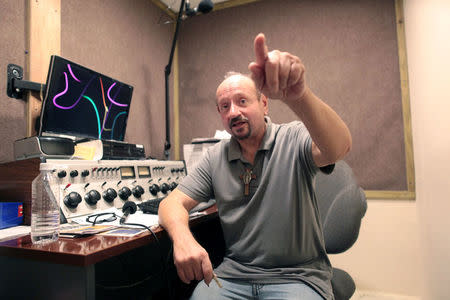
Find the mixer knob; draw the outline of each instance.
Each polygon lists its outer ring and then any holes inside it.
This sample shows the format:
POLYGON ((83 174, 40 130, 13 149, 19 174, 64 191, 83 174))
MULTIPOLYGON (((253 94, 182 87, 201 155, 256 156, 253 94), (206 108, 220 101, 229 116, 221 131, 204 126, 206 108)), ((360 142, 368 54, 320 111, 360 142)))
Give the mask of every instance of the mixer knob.
POLYGON ((155 196, 157 195, 157 194, 160 190, 159 186, 156 184, 152 184, 149 188, 150 193, 155 196))
POLYGON ((119 191, 118 193, 119 197, 123 200, 127 200, 132 193, 130 189, 127 187, 122 187, 119 191))
POLYGON ((138 198, 142 197, 140 196, 145 193, 145 191, 142 186, 138 185, 132 189, 132 195, 133 193, 134 197, 138 198))
POLYGON ((113 202, 116 197, 117 197, 117 193, 114 189, 110 188, 107 189, 107 190, 103 192, 103 196, 102 194, 104 200, 109 203, 113 202))
POLYGON ((82 200, 81 195, 76 192, 71 192, 70 194, 64 197, 63 201, 66 206, 70 208, 76 208, 77 206, 82 200))
POLYGON ((81 174, 82 177, 85 177, 89 176, 90 172, 87 170, 83 170, 81 174))
POLYGON ((99 192, 95 190, 90 190, 84 197, 85 201, 89 204, 92 205, 96 205, 97 201, 101 199, 101 196, 99 192))
POLYGON ((64 178, 67 174, 65 170, 62 170, 58 172, 57 175, 59 178, 64 178))
POLYGON ((78 171, 77 170, 73 170, 70 172, 70 176, 73 178, 77 176, 78 176, 78 171))
POLYGON ((167 193, 170 188, 168 184, 167 183, 163 183, 161 186, 161 192, 165 194, 167 193))
POLYGON ((172 182, 170 185, 170 190, 172 191, 179 185, 175 182, 172 182))

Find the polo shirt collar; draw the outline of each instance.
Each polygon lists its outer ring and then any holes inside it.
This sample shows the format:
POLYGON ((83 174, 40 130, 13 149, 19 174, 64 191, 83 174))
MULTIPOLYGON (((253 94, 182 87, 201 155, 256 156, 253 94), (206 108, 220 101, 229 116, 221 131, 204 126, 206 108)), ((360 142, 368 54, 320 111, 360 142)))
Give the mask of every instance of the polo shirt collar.
MULTIPOLYGON (((258 151, 263 150, 269 150, 272 146, 274 142, 275 138, 275 131, 271 129, 273 128, 272 123, 269 117, 265 116, 264 118, 266 123, 266 131, 258 151)), ((241 158, 241 153, 240 146, 237 140, 233 137, 231 137, 228 152, 228 161, 231 161, 236 160, 241 158)))

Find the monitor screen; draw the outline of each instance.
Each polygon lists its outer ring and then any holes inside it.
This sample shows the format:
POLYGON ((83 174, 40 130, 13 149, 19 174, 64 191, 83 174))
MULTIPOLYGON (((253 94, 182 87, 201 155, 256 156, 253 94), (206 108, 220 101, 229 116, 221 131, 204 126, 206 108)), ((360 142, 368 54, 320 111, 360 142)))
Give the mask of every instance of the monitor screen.
POLYGON ((132 95, 133 87, 58 56, 52 56, 47 79, 46 92, 41 114, 40 127, 40 135, 68 135, 77 138, 84 138, 123 141, 125 133, 132 95))

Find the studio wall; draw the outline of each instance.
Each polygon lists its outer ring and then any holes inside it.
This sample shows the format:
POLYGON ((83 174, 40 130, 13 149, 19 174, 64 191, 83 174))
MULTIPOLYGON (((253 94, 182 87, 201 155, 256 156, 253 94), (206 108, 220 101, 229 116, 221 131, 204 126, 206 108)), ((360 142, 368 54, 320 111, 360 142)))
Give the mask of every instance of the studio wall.
MULTIPOLYGON (((260 32, 265 32, 269 50, 277 49, 290 52, 300 57, 305 65, 307 82, 313 91, 336 111, 348 125, 353 137, 353 148, 346 159, 354 171, 362 187, 366 190, 400 191, 408 189, 403 121, 402 102, 395 7, 397 1, 361 1, 265 0, 221 10, 186 20, 181 26, 179 47, 180 73, 180 134, 181 144, 189 143, 192 138, 213 136, 216 129, 223 129, 215 105, 215 90, 227 71, 248 72, 247 66, 253 59, 253 39, 260 32)), ((272 99, 269 103, 269 114, 274 122, 283 123, 298 119, 288 107, 279 101, 272 99)))
POLYGON ((164 99, 164 68, 169 55, 173 25, 167 15, 150 1, 145 0, 75 1, 63 0, 61 6, 61 55, 66 58, 123 82, 132 85, 134 89, 125 138, 126 142, 145 145, 146 155, 162 159, 165 139, 164 99))
MULTIPOLYGON (((70 60, 133 86, 134 90, 129 116, 125 141, 131 143, 143 144, 147 155, 162 159, 165 137, 164 98, 164 68, 169 55, 173 23, 167 14, 150 1, 144 0, 77 1, 61 0, 61 51, 60 55, 70 60)), ((24 67, 25 80, 27 78, 26 58, 28 54, 25 43, 29 37, 26 32, 28 13, 25 1, 8 0, 0 3, 1 34, 3 41, 0 47, 0 59, 2 71, 0 75, 0 116, 0 137, 3 141, 0 145, 0 163, 14 161, 13 142, 27 136, 27 115, 26 101, 9 98, 6 94, 6 67, 9 62, 24 67)))
POLYGON ((13 141, 26 137, 26 130, 27 126, 26 117, 26 101, 13 99, 8 97, 6 93, 6 69, 8 64, 12 63, 23 67, 25 63, 26 52, 25 45, 25 5, 24 1, 0 1, 0 35, 2 39, 0 46, 0 134, 1 143, 0 144, 0 163, 8 162, 14 160, 13 147, 13 141))

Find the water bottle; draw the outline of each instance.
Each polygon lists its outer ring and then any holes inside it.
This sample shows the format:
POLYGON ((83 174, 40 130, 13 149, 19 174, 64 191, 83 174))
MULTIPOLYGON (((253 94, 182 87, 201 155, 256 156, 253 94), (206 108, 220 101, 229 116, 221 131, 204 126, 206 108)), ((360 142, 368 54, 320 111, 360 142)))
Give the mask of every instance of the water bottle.
POLYGON ((31 239, 33 244, 44 244, 58 240, 59 234, 60 217, 59 208, 59 195, 55 196, 50 187, 53 180, 55 180, 53 172, 49 167, 44 164, 40 164, 40 174, 33 180, 32 185, 31 221, 31 239))

